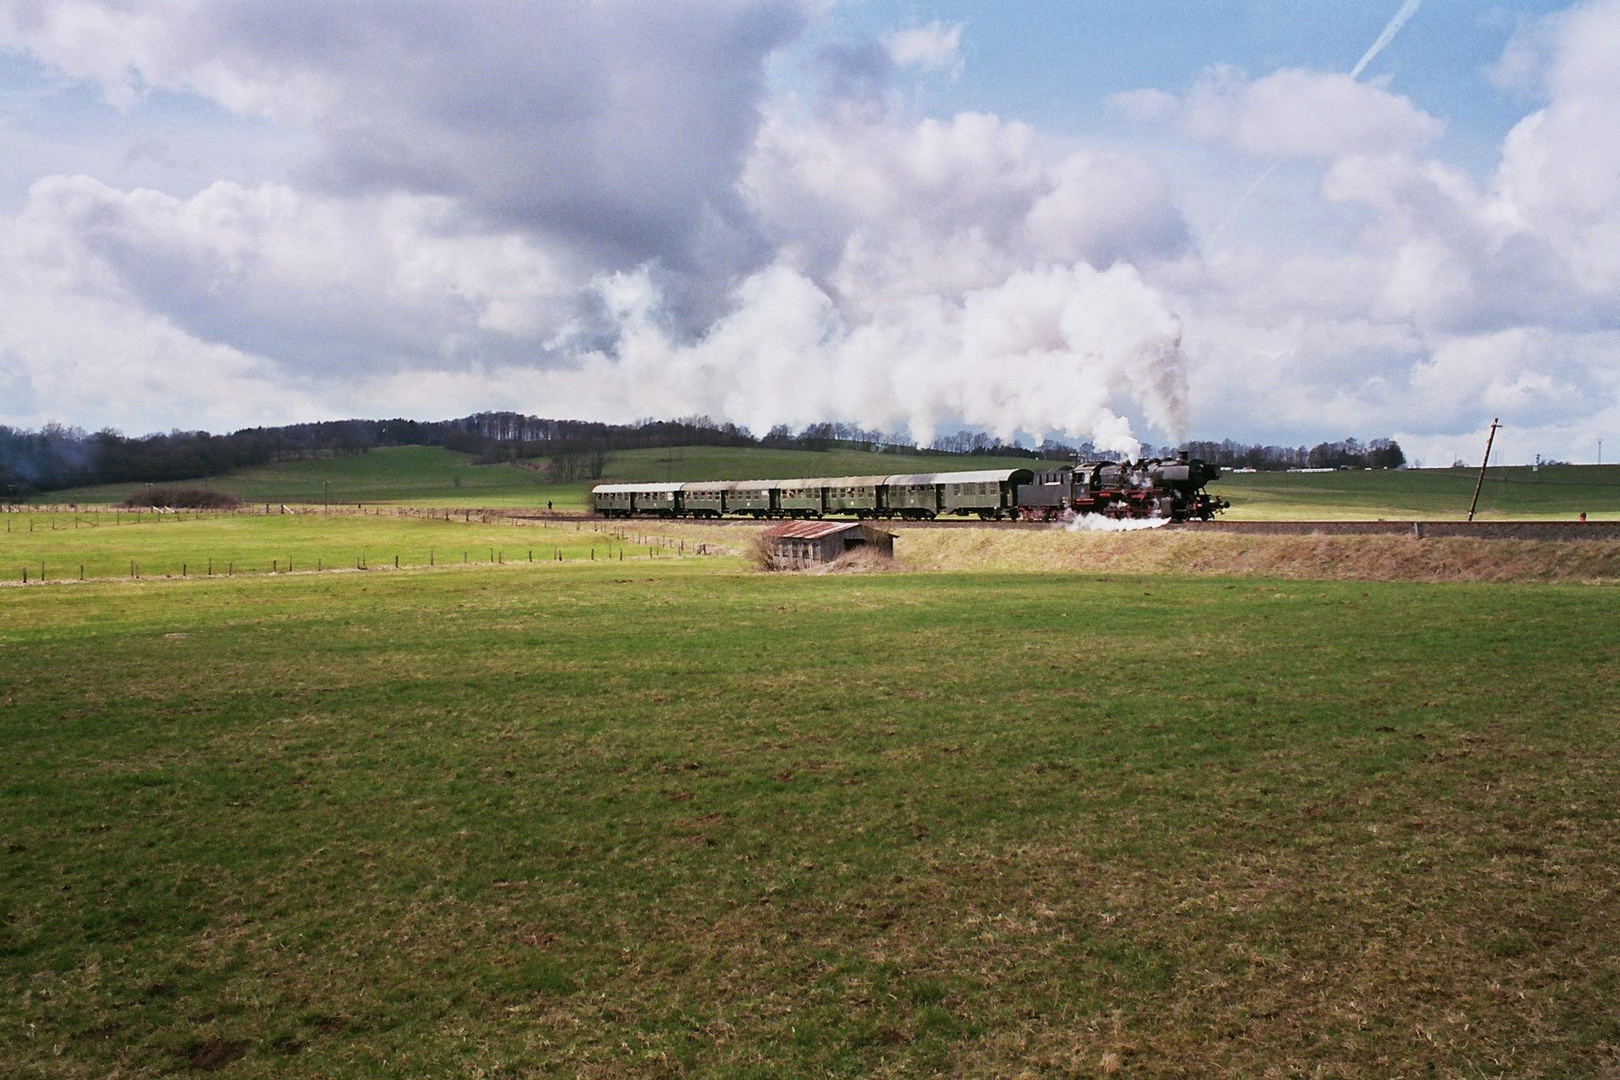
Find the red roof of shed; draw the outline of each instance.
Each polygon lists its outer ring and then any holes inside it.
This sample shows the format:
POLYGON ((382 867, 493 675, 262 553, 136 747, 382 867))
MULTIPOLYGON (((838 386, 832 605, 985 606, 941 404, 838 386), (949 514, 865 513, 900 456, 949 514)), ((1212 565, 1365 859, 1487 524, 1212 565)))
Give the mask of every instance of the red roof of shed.
POLYGON ((787 538, 820 539, 847 531, 863 529, 863 524, 859 522, 835 522, 808 520, 803 520, 785 523, 768 529, 765 535, 772 538, 787 538))

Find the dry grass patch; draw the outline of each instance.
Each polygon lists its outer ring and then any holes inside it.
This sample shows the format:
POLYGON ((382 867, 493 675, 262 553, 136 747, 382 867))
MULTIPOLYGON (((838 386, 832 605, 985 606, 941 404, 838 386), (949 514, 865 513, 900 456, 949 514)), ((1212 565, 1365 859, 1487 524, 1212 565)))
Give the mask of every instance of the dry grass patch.
POLYGON ((1059 571, 1259 577, 1311 580, 1375 580, 1428 582, 1583 582, 1620 580, 1620 541, 1531 541, 1391 536, 1242 536, 1161 531, 1103 534, 1077 532, 982 529, 900 529, 896 556, 909 568, 944 571, 1059 571))
POLYGON ((859 547, 846 552, 844 555, 817 571, 823 574, 855 574, 888 573, 906 570, 895 558, 872 547, 859 547))

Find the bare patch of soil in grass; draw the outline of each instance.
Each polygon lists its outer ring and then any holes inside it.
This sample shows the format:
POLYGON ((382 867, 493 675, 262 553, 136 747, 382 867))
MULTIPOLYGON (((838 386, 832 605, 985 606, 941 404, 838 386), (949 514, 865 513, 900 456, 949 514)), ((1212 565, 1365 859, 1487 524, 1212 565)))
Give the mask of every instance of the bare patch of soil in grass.
POLYGON ((179 1055, 185 1063, 191 1068, 203 1071, 218 1071, 238 1060, 245 1055, 250 1045, 247 1041, 215 1039, 189 1047, 179 1055))

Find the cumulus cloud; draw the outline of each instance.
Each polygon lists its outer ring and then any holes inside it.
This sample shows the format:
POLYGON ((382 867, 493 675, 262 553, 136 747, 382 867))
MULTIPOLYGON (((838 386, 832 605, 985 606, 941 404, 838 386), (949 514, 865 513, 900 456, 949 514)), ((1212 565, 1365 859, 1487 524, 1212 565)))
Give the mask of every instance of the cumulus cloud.
POLYGON ((67 281, 81 272, 69 262, 43 263, 0 257, 0 297, 5 302, 0 320, 0 422, 33 426, 56 420, 142 432, 152 430, 160 417, 165 426, 227 430, 244 425, 286 422, 286 418, 325 415, 321 392, 306 381, 284 374, 275 363, 185 333, 167 320, 130 302, 109 281, 67 281))
POLYGON ((96 80, 112 101, 127 105, 154 87, 194 92, 236 111, 295 124, 309 133, 315 152, 297 168, 302 183, 338 197, 400 192, 454 198, 467 214, 495 227, 527 229, 568 241, 602 263, 627 266, 656 260, 700 289, 705 275, 731 273, 761 259, 733 193, 736 172, 753 139, 765 57, 799 31, 805 16, 796 0, 681 0, 653 5, 626 0, 560 5, 507 0, 452 4, 443 0, 385 0, 336 4, 307 0, 270 6, 248 0, 71 0, 45 5, 18 1, 0 7, 0 39, 76 77, 96 80))
POLYGON ((1549 104, 1527 116, 1508 136, 1494 184, 1504 218, 1512 225, 1546 239, 1567 254, 1575 278, 1586 291, 1611 294, 1620 288, 1620 145, 1605 134, 1620 100, 1620 67, 1613 62, 1620 49, 1620 3, 1608 2, 1575 9, 1558 21, 1557 49, 1542 76, 1549 104))
POLYGON ((934 23, 901 31, 889 37, 887 44, 888 54, 895 64, 902 67, 913 66, 926 70, 945 71, 958 78, 963 67, 959 53, 963 26, 934 23))
MULTIPOLYGON (((1351 154, 1382 154, 1419 151, 1441 133, 1444 124, 1421 111, 1405 98, 1343 75, 1286 68, 1252 81, 1230 68, 1215 68, 1207 73, 1181 103, 1181 121, 1187 131, 1198 138, 1229 143, 1253 154, 1265 156, 1330 158, 1351 154)), ((1127 100, 1142 108, 1141 96, 1127 100)))
POLYGON ((488 406, 619 419, 704 411, 758 427, 835 418, 928 434, 963 422, 1005 435, 1061 433, 1119 447, 1189 435, 1281 439, 1394 433, 1433 454, 1488 413, 1568 437, 1619 414, 1614 374, 1620 350, 1620 151, 1602 135, 1620 102, 1620 0, 1588 0, 1520 32, 1494 76, 1534 97, 1489 170, 1444 161, 1444 122, 1392 87, 1292 66, 1256 76, 1212 67, 1181 93, 1152 88, 1112 96, 1116 117, 1148 126, 1169 153, 1145 152, 1099 136, 1071 143, 989 112, 917 116, 892 84, 903 71, 960 72, 965 28, 934 22, 819 51, 820 98, 767 97, 766 64, 819 15, 810 0, 611 0, 558 6, 513 0, 263 4, 239 0, 0 0, 0 45, 96 86, 123 110, 196 95, 276 132, 282 157, 258 175, 151 191, 79 174, 43 177, 0 227, 0 420, 189 423, 265 422, 346 413, 470 411, 488 406), (1221 191, 1247 185, 1259 161, 1285 159, 1292 186, 1275 196, 1303 226, 1297 235, 1189 226, 1188 191, 1211 191, 1200 169, 1227 169, 1221 191))
POLYGON ((1301 213, 1336 219, 1349 242, 1293 252, 1259 244, 1244 229, 1201 236, 1198 257, 1165 264, 1147 274, 1183 319, 1196 426, 1212 415, 1243 416, 1246 400, 1266 400, 1266 418, 1245 421, 1255 437, 1280 428, 1310 439, 1327 422, 1346 432, 1367 429, 1369 417, 1431 452, 1456 433, 1474 432, 1494 414, 1521 428, 1507 445, 1533 446, 1532 430, 1592 431, 1618 418, 1612 369, 1620 321, 1620 151, 1595 133, 1620 102, 1620 81, 1610 60, 1620 45, 1620 4, 1608 0, 1579 6, 1533 28, 1534 49, 1520 41, 1510 48, 1516 80, 1533 79, 1543 100, 1504 140, 1495 172, 1477 177, 1434 156, 1442 125, 1399 94, 1335 75, 1286 69, 1253 79, 1226 68, 1207 73, 1184 96, 1147 92, 1114 101, 1122 113, 1143 121, 1166 121, 1218 149, 1311 163, 1319 180, 1301 213))
MULTIPOLYGON (((304 132, 311 150, 281 180, 213 183, 192 194, 117 189, 87 176, 42 178, 13 224, 12 281, 48 280, 70 306, 123 311, 131 349, 191 355, 248 387, 267 375, 335 402, 353 399, 462 401, 497 384, 601 415, 707 411, 760 426, 839 417, 923 434, 963 422, 1005 433, 1089 435, 1123 449, 1137 445, 1126 405, 1164 436, 1185 422, 1176 318, 1128 262, 1177 254, 1187 237, 1159 171, 1132 155, 1084 151, 1048 160, 1029 126, 971 113, 943 120, 908 117, 887 97, 844 86, 809 120, 762 108, 761 63, 805 18, 786 0, 698 0, 658 7, 612 1, 559 9, 522 3, 301 5, 293 11, 232 2, 70 3, 6 6, 0 35, 130 108, 156 88, 188 92, 304 132)), ((883 82, 897 66, 946 71, 959 62, 961 27, 930 23, 848 51, 843 66, 883 82)), ((39 397, 40 376, 63 368, 62 343, 45 334, 23 343, 6 377, 39 397)))
POLYGON ((41 180, 15 226, 16 258, 54 266, 63 288, 125 297, 197 337, 275 359, 289 370, 306 374, 337 367, 351 372, 376 365, 414 367, 454 359, 458 349, 484 356, 546 333, 573 313, 575 292, 591 272, 570 266, 568 251, 550 255, 519 234, 471 233, 443 198, 399 195, 337 201, 269 183, 250 188, 220 181, 186 200, 147 190, 124 193, 84 176, 41 180))
POLYGON ((742 182, 765 230, 786 259, 823 283, 852 309, 866 309, 915 295, 939 292, 955 295, 997 283, 1021 268, 1081 261, 1094 266, 1174 257, 1184 249, 1189 235, 1161 173, 1142 157, 1082 151, 1048 162, 1031 127, 975 112, 911 122, 845 111, 810 123, 774 117, 763 128, 742 182))

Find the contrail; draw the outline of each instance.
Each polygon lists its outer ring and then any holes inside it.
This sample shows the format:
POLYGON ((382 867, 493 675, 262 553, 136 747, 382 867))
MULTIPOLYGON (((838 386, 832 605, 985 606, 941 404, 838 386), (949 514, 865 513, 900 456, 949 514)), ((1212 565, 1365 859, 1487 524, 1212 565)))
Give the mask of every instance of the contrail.
MULTIPOLYGON (((1368 65, 1390 44, 1421 6, 1422 0, 1404 0, 1403 4, 1386 25, 1378 37, 1351 70, 1349 75, 1352 80, 1357 80, 1368 65)), ((1245 204, 1255 192, 1275 171, 1281 165, 1281 159, 1276 159, 1268 167, 1233 204, 1225 217, 1210 237, 1210 244, 1217 242, 1245 204)))
POLYGON ((1349 73, 1352 79, 1358 79, 1365 68, 1387 47, 1420 7, 1422 0, 1406 0, 1385 28, 1349 73))
POLYGON ((1213 244, 1220 239, 1228 227, 1246 203, 1264 183, 1281 166, 1281 158, 1275 160, 1261 173, 1232 205, 1228 212, 1211 236, 1209 243, 1213 244))

